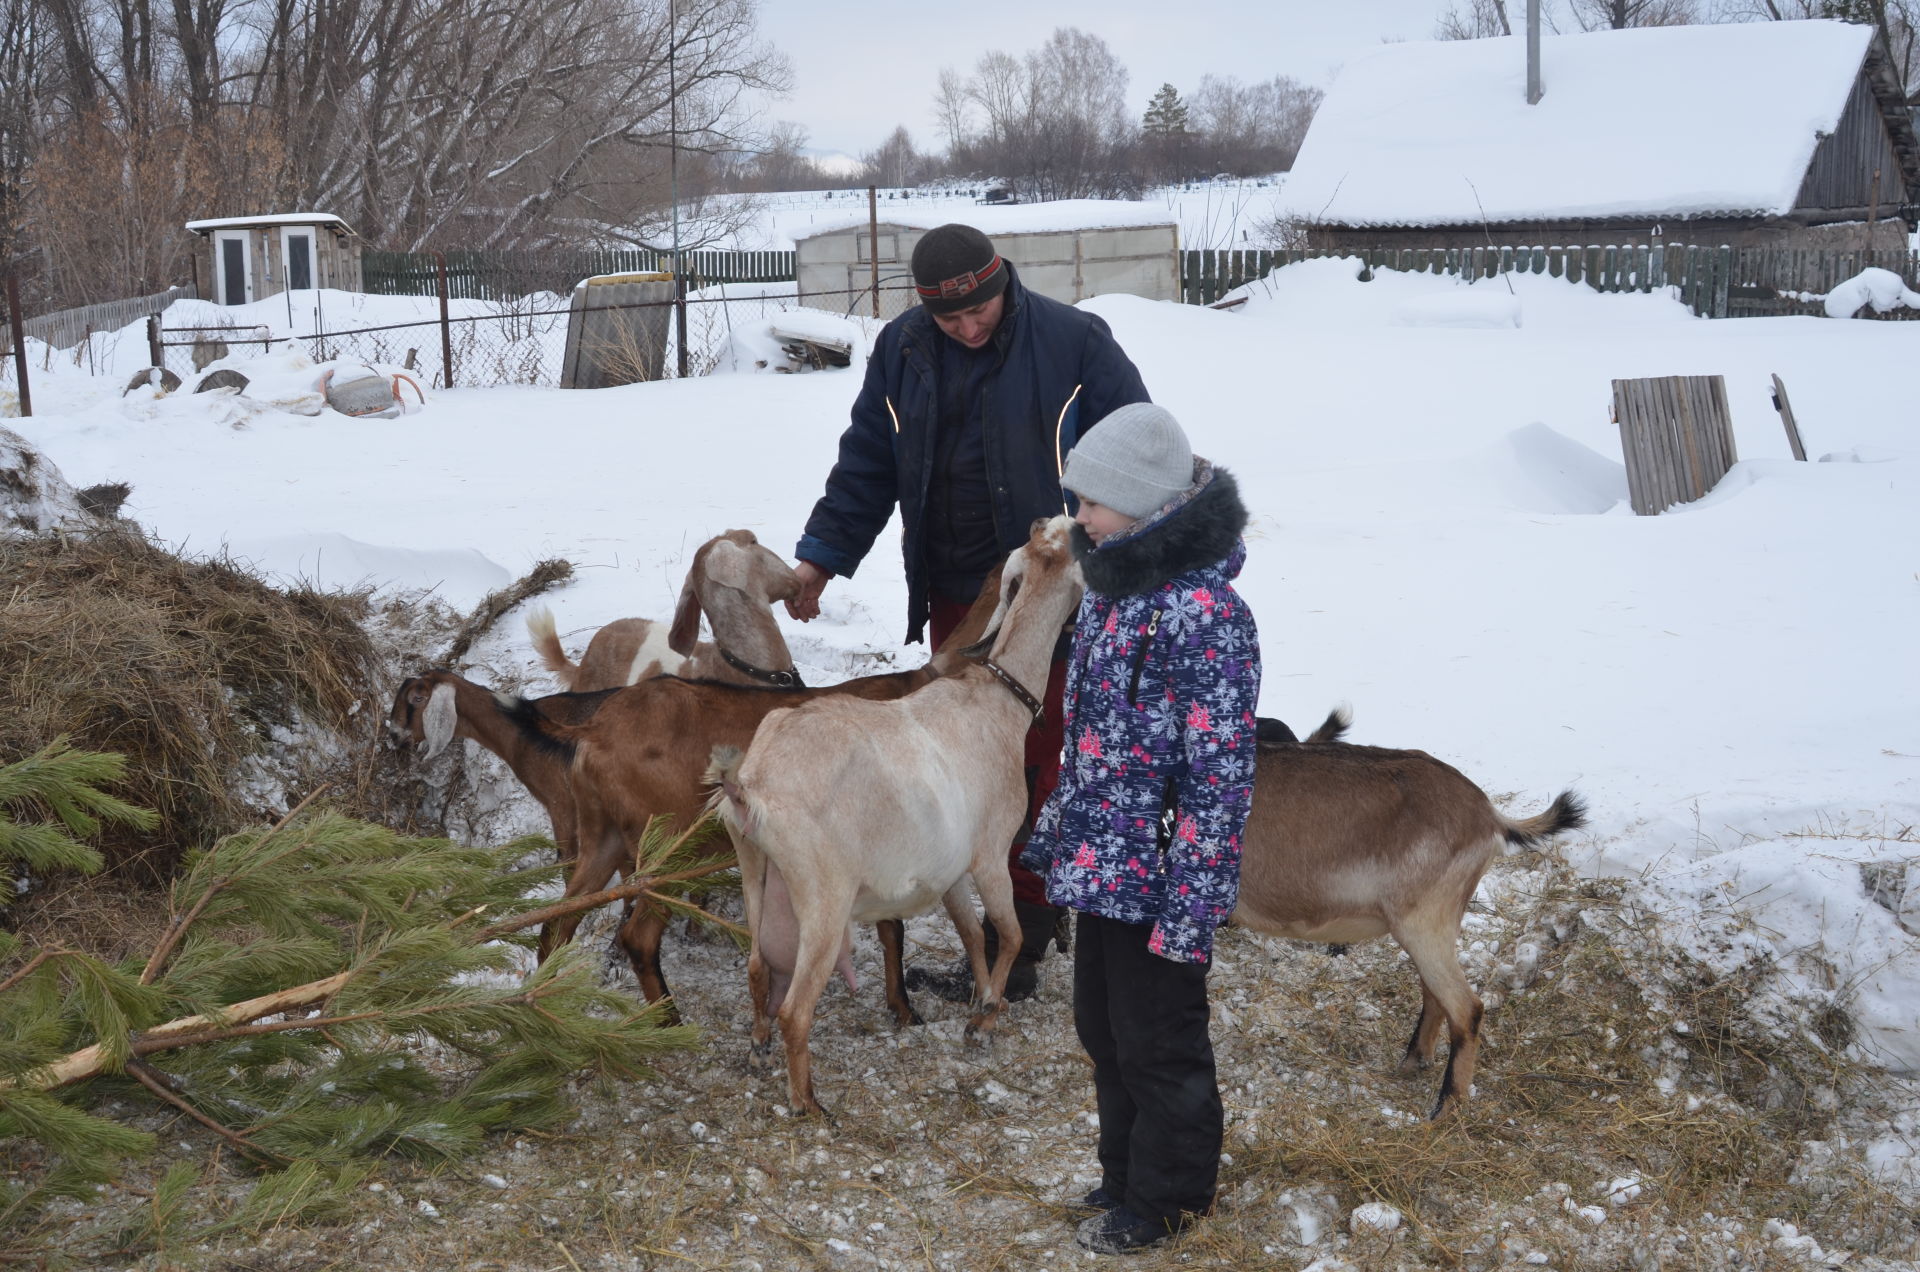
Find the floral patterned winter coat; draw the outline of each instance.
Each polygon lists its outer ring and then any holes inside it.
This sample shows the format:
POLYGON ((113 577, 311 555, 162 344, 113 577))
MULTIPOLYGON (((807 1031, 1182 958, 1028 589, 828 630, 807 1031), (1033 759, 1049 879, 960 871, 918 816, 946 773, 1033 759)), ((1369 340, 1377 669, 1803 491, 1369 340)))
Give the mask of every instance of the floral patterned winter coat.
POLYGON ((1065 692, 1065 747, 1059 783, 1037 820, 1022 862, 1044 878, 1050 902, 1125 922, 1152 925, 1149 949, 1175 962, 1208 962, 1214 930, 1237 903, 1242 834, 1250 806, 1254 776, 1260 660, 1254 618, 1231 584, 1246 556, 1240 537, 1247 518, 1231 474, 1196 459, 1196 489, 1136 528, 1095 548, 1078 525, 1072 533, 1088 587, 1076 624, 1065 692))

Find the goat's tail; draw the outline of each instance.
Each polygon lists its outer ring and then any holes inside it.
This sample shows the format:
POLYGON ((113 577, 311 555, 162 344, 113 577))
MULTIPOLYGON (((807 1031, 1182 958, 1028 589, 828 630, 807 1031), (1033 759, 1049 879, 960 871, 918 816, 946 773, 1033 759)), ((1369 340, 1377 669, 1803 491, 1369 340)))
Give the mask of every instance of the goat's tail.
POLYGON ((1586 825, 1586 807, 1583 801, 1569 789, 1560 793, 1546 810, 1530 818, 1515 821, 1499 816, 1504 837, 1510 844, 1529 849, 1536 847, 1541 841, 1568 830, 1576 829, 1586 825))
POLYGON ((551 610, 543 606, 529 613, 525 621, 527 630, 534 649, 547 671, 553 675, 564 691, 573 691, 580 668, 566 657, 557 635, 555 620, 551 610))
POLYGON ((716 745, 711 752, 710 763, 703 776, 703 782, 714 787, 705 807, 707 811, 716 812, 726 821, 745 834, 750 834, 753 826, 753 814, 744 790, 738 783, 738 771, 744 759, 744 751, 738 747, 727 745, 716 745))
POLYGON ((576 749, 577 727, 563 724, 546 716, 530 700, 518 695, 497 691, 493 695, 495 706, 527 743, 571 765, 576 749))
POLYGON ((1327 743, 1341 740, 1352 725, 1352 712, 1349 706, 1343 704, 1333 709, 1322 723, 1305 739, 1306 743, 1327 743))

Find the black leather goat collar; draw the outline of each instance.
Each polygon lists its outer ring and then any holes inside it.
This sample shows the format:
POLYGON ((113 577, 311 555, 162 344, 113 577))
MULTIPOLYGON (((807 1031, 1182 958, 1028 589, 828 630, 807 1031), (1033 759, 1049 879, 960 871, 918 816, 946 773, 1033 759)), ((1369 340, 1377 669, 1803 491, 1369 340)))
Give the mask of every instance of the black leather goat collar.
POLYGON ((769 670, 753 666, 723 647, 719 647, 719 653, 726 663, 740 673, 760 683, 783 689, 802 689, 806 687, 797 669, 779 670, 769 670))
POLYGON ((1010 673, 990 659, 982 657, 977 663, 998 679, 1031 713, 1033 726, 1037 726, 1042 723, 1045 717, 1045 707, 1010 673))

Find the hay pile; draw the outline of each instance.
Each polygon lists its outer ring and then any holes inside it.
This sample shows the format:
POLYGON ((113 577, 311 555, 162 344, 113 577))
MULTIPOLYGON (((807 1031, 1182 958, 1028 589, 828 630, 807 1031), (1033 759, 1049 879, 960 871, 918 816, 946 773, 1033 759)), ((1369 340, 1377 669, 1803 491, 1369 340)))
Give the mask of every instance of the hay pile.
POLYGON ((127 779, 115 793, 162 815, 157 833, 108 835, 100 845, 114 873, 165 878, 184 850, 240 829, 265 810, 249 806, 247 790, 261 785, 253 768, 271 748, 304 734, 344 731, 353 715, 376 702, 377 659, 362 624, 371 610, 366 593, 276 589, 229 559, 187 560, 168 552, 123 522, 90 534, 0 538, 0 726, 0 760, 20 758, 65 735, 82 748, 123 753, 129 760, 127 779))

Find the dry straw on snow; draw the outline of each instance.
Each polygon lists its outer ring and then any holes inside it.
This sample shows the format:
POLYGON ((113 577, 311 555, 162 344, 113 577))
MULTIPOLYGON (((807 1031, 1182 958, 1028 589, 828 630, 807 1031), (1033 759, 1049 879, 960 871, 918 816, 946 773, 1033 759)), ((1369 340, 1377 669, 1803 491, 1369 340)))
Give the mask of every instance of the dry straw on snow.
POLYGON ((361 622, 369 613, 365 594, 275 589, 227 558, 188 561, 159 547, 130 527, 86 535, 0 539, 0 759, 25 757, 64 734, 83 747, 128 756, 128 777, 115 793, 162 814, 158 834, 109 836, 101 845, 112 865, 134 864, 163 877, 182 851, 231 832, 249 820, 244 798, 233 789, 242 766, 272 745, 273 731, 312 725, 338 730, 370 698, 376 661, 361 622))

